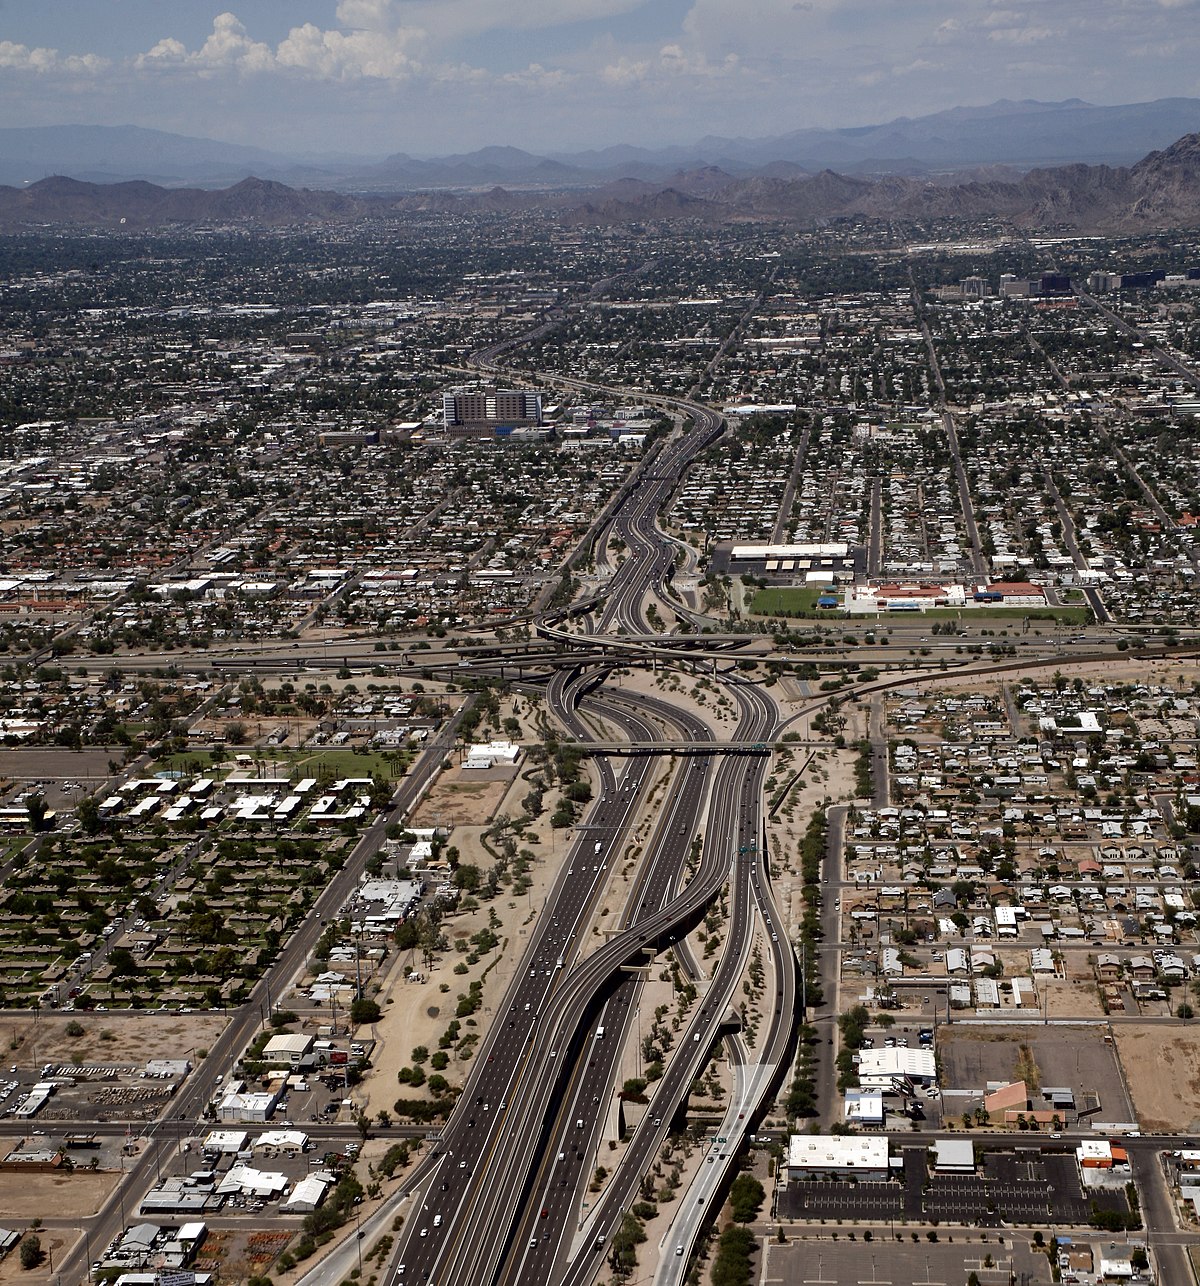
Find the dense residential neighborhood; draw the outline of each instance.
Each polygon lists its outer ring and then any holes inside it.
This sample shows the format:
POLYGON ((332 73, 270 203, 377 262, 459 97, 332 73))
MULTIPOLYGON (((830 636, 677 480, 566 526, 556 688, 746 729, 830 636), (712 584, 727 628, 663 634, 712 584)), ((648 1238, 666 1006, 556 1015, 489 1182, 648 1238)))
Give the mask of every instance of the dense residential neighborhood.
POLYGON ((1022 236, 1000 223, 842 219, 824 226, 576 223, 535 209, 450 214, 430 207, 395 237, 376 224, 11 232, 0 287, 0 989, 11 1064, 0 1086, 0 1252, 46 1243, 78 1278, 140 1286, 426 1280, 468 1241, 480 1254, 437 1281, 718 1281, 731 1230, 753 1229, 754 1270, 806 1260, 876 1282, 876 1251, 937 1282, 1181 1281, 1200 1233, 1196 1007, 1200 996, 1200 666, 1196 663, 1200 248, 1193 237, 1022 236))

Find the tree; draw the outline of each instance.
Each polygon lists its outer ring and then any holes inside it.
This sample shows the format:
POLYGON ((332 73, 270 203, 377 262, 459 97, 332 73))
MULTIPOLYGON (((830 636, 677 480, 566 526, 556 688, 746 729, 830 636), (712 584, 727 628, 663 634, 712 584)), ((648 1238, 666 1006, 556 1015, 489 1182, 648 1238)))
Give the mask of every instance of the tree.
POLYGON ((742 1172, 732 1184, 730 1195, 730 1202, 734 1219, 740 1223, 748 1223, 752 1222, 761 1206, 765 1196, 765 1191, 761 1182, 751 1174, 742 1172))
POLYGON ((616 1276, 623 1279, 629 1277, 637 1265, 637 1256, 636 1247, 646 1241, 646 1235, 642 1223, 632 1213, 626 1213, 619 1228, 612 1241, 609 1256, 610 1264, 616 1276))
POLYGON ((31 828, 35 833, 44 830, 48 807, 44 795, 36 794, 29 797, 26 803, 26 808, 31 828))
POLYGON ((351 1003, 350 1012, 351 1021, 356 1025, 361 1025, 378 1022, 381 1016, 381 1010, 379 1005, 375 1000, 364 997, 360 997, 351 1003))
POLYGON ((99 804, 95 796, 89 795, 81 799, 76 808, 76 816, 82 829, 86 834, 93 835, 103 829, 104 820, 100 812, 99 804))
POLYGON ((126 948, 116 948, 110 952, 108 960, 113 977, 127 977, 137 975, 140 971, 131 951, 126 948))
POLYGON ((22 1238, 20 1249, 20 1259, 21 1267, 27 1271, 37 1268, 45 1260, 45 1255, 40 1238, 36 1233, 29 1232, 22 1238))
POLYGON ((402 951, 415 949, 420 943, 421 935, 419 922, 415 919, 410 918, 399 923, 394 933, 394 940, 398 949, 402 951))
POLYGON ((466 893, 472 894, 478 891, 482 883, 482 872, 478 866, 471 864, 462 864, 457 867, 452 874, 451 881, 454 886, 466 893))

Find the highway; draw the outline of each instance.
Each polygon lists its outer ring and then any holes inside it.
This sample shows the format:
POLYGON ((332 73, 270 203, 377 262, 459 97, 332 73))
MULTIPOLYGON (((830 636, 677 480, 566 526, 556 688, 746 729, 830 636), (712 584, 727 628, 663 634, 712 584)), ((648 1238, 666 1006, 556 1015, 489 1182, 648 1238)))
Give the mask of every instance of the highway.
MULTIPOLYGON (((535 622, 539 641, 531 645, 457 644, 379 654, 370 639, 333 643, 338 662, 405 673, 466 671, 484 676, 515 667, 524 683, 540 675, 547 707, 567 737, 590 747, 596 800, 580 824, 529 935, 519 967, 478 1049, 453 1112, 398 1193, 363 1225, 372 1239, 404 1218, 380 1275, 385 1286, 411 1281, 438 1286, 512 1286, 531 1281, 582 1286, 595 1278, 612 1239, 699 1075, 722 1040, 730 1043, 737 1084, 722 1138, 676 1210, 656 1268, 659 1286, 681 1284, 692 1250, 737 1157, 738 1144, 789 1066, 797 1009, 798 967, 766 864, 762 799, 770 746, 783 730, 768 692, 738 676, 738 656, 781 654, 770 638, 671 632, 659 617, 695 631, 702 619, 671 591, 681 547, 658 528, 658 519, 694 459, 724 433, 721 417, 691 401, 666 406, 691 418, 692 428, 667 435, 606 511, 595 548, 603 586, 593 598, 535 622), (719 898, 726 908, 722 948, 650 1094, 648 1110, 608 1162, 611 1172, 593 1203, 589 1190, 622 1072, 622 1049, 637 1030, 643 971, 701 921, 719 898), (722 745, 708 720, 661 697, 612 688, 604 682, 615 666, 698 668, 733 703, 737 722, 722 745), (740 985, 756 943, 766 958, 756 1032, 739 1031, 740 985), (626 873, 632 834, 652 808, 656 815, 637 870, 626 873), (598 908, 624 882, 623 907, 604 934, 595 933, 598 908), (626 552, 618 564, 611 559, 618 539, 626 552)), ((216 1081, 255 1032, 267 983, 263 982, 172 1107, 198 1119, 216 1081)), ((329 644, 313 642, 179 658, 180 667, 293 669, 328 662, 329 644)), ((794 660, 858 665, 913 656, 918 629, 888 622, 900 645, 846 649, 841 640, 783 654, 794 660)), ((950 656, 947 643, 937 656, 854 688, 860 698, 912 681, 917 666, 992 674, 1030 666, 1028 654, 1000 664, 950 656)), ((388 818, 379 819, 317 904, 319 914, 335 910, 382 837, 388 818)), ((334 1286, 349 1274, 358 1246, 350 1240, 303 1276, 303 1286, 334 1286)), ((137 1192, 176 1140, 169 1123, 161 1122, 124 1187, 137 1192)), ((285 980, 301 966, 320 929, 315 913, 289 943, 273 974, 285 980)), ((948 429, 971 550, 980 548, 952 421, 948 429)), ((116 1196, 101 1212, 94 1235, 100 1244, 116 1231, 116 1196)), ((433 771, 455 735, 453 722, 421 761, 433 771)), ((1022 651, 1062 655, 1052 640, 1020 640, 1022 651)), ((881 495, 872 497, 873 539, 880 529, 881 495)), ((880 791, 886 790, 886 755, 876 761, 880 791)), ((837 911, 826 906, 822 922, 836 934, 837 911)), ((415 779, 396 796, 399 808, 419 786, 415 779)), ((813 714, 829 699, 822 696, 795 717, 813 714)), ((130 668, 164 660, 129 657, 130 668)))
MULTIPOLYGON (((583 663, 554 672, 546 687, 547 704, 567 732, 582 743, 594 739, 593 723, 580 717, 581 706, 635 744, 675 739, 701 751, 676 762, 657 825, 616 932, 580 959, 579 947, 625 836, 643 806, 646 783, 658 770, 658 757, 630 759, 619 779, 608 756, 593 757, 600 788, 546 902, 522 962, 450 1119, 396 1204, 408 1212, 386 1270, 402 1280, 472 1286, 476 1283, 587 1280, 595 1271, 599 1255, 726 1022, 756 928, 772 943, 771 976, 782 981, 764 1034, 769 1051, 779 1057, 792 1031, 795 969, 785 927, 768 895, 761 859, 761 798, 767 755, 706 757, 701 749, 715 734, 701 719, 657 699, 611 692, 600 685, 615 661, 607 643, 616 634, 645 649, 648 601, 682 616, 666 589, 676 562, 676 547, 658 532, 655 519, 693 456, 719 435, 722 421, 704 408, 690 408, 698 424, 661 449, 652 471, 630 486, 610 522, 630 553, 607 581, 602 609, 582 623, 596 627, 605 658, 599 675, 583 663), (628 974, 686 931, 727 885, 729 916, 724 953, 630 1142, 580 1239, 576 1234, 583 1193, 619 1072, 620 1048, 636 1012, 639 976, 628 974)), ((758 688, 724 677, 739 713, 736 737, 751 744, 772 736, 777 720, 773 704, 758 688)), ((339 1263, 310 1272, 305 1283, 333 1282, 339 1263)), ((590 638, 544 622, 559 638, 588 643, 590 638)), ((662 651, 673 660, 678 638, 663 639, 662 651)))

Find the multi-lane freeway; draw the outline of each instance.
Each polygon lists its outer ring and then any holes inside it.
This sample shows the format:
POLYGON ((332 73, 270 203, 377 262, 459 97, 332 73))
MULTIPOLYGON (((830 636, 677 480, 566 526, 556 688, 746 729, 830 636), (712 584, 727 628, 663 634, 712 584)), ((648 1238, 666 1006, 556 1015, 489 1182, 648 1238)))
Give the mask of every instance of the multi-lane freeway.
MULTIPOLYGON (((669 595, 677 548, 657 529, 656 518, 693 458, 724 430, 721 421, 707 409, 688 404, 694 427, 668 440, 611 511, 597 548, 616 536, 628 555, 605 583, 603 599, 575 628, 543 619, 539 632, 555 641, 588 649, 576 664, 552 672, 545 699, 566 733, 583 743, 594 739, 597 725, 631 744, 683 743, 696 752, 686 757, 593 758, 598 789, 538 917, 521 963, 447 1124, 393 1204, 405 1219, 386 1269, 396 1280, 466 1285, 529 1281, 588 1281, 689 1091, 735 1014, 734 998, 755 939, 767 944, 772 996, 759 998, 767 1013, 742 1090, 747 1121, 784 1057, 793 1019, 796 969, 785 927, 772 898, 763 857, 761 802, 767 755, 706 755, 716 731, 696 712, 603 685, 615 655, 625 664, 645 656, 650 602, 686 621, 689 611, 669 595), (722 953, 680 1035, 639 1125, 624 1145, 600 1196, 583 1215, 598 1146, 619 1088, 623 1046, 634 1032, 643 966, 675 943, 726 891, 728 911, 722 953), (665 775, 666 786, 641 865, 625 885, 623 912, 597 946, 593 915, 626 860, 626 839, 646 808, 650 784, 665 775)), ((735 738, 751 747, 768 741, 778 724, 774 705, 762 690, 717 669, 738 716, 735 738)), ((308 1275, 310 1286, 339 1279, 343 1266, 337 1256, 308 1275)), ((655 638, 653 664, 676 655, 682 637, 655 638)), ((691 1210, 678 1230, 689 1246, 700 1223, 691 1210)))
MULTIPOLYGON (((540 642, 525 649, 481 644, 380 656, 369 643, 338 643, 338 655, 407 672, 516 669, 518 681, 537 682, 564 735, 591 747, 596 801, 580 823, 531 930, 520 964, 473 1061, 453 1112, 398 1193, 362 1226, 371 1239, 403 1220, 382 1270, 384 1285, 507 1286, 530 1281, 579 1286, 594 1280, 615 1234, 704 1066, 725 1041, 737 1080, 720 1147, 710 1152, 662 1241, 655 1286, 676 1286, 742 1139, 787 1066, 796 1015, 797 967, 785 921, 775 901, 765 851, 762 800, 770 746, 783 730, 769 693, 739 676, 737 658, 772 647, 768 639, 693 633, 705 623, 671 589, 681 547, 661 532, 657 520, 695 458, 725 430, 719 416, 691 401, 669 404, 692 425, 668 436, 622 489, 591 536, 600 583, 589 601, 535 622, 540 642), (606 1175, 599 1192, 590 1191, 601 1145, 611 1139, 626 1050, 637 1037, 645 968, 670 952, 697 983, 697 993, 639 1121, 606 1157, 606 1175), (718 729, 699 710, 607 683, 614 666, 702 665, 735 713, 734 727, 718 729), (720 953, 707 972, 693 961, 683 938, 717 905, 725 907, 720 953), (741 1032, 737 1000, 752 951, 764 962, 756 1030, 741 1032), (621 903, 597 933, 600 907, 621 903), (649 835, 635 845, 632 836, 649 821, 649 835)), ((173 1105, 189 1122, 199 1117, 219 1075, 253 1034, 265 981, 173 1105)), ((840 638, 797 654, 829 665, 888 661, 930 640, 896 624, 897 643, 859 646, 849 662, 840 638)), ((236 667, 252 662, 279 671, 328 660, 327 645, 312 643, 201 658, 201 664, 236 667)), ((336 907, 382 837, 386 817, 374 826, 318 904, 318 912, 336 907)), ((348 1275, 355 1247, 337 1249, 303 1278, 304 1286, 332 1286, 348 1275)), ((286 979, 311 948, 320 924, 315 914, 288 944, 274 974, 286 979)), ((125 1187, 146 1182, 174 1137, 164 1126, 138 1161, 125 1187)), ((1014 646, 1049 660, 1063 649, 1059 640, 1021 638, 1014 646)), ((116 1196, 102 1210, 91 1235, 99 1243, 116 1230, 116 1196)), ((927 665, 998 668, 941 650, 927 665)), ((423 760, 433 770, 456 731, 453 722, 423 760)), ((911 679, 892 674, 857 686, 863 696, 911 679)), ((418 772, 395 801, 400 806, 421 783, 418 772)), ((824 920, 836 937, 836 911, 827 907, 824 920)), ((964 502, 973 550, 979 543, 964 502)), ((1084 630, 1085 647, 1101 636, 1084 630)))

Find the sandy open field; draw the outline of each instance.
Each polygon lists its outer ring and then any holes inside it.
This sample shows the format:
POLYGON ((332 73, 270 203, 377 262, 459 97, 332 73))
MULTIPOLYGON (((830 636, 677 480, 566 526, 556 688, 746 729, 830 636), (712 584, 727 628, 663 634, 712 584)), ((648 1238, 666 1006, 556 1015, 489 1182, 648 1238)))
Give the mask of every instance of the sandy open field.
MULTIPOLYGON (((0 1262, 0 1286, 9 1286, 13 1283, 29 1286, 56 1281, 56 1273, 51 1270, 51 1259, 55 1266, 59 1265, 83 1234, 78 1228, 43 1227, 38 1233, 46 1259, 38 1269, 33 1271, 24 1271, 20 1264, 19 1248, 14 1250, 0 1262)), ((19 1211, 10 1211, 10 1207, 5 1203, 3 1221, 5 1226, 15 1231, 25 1231, 32 1216, 26 1214, 18 1218, 19 1211)), ((44 1217, 51 1217, 48 1211, 44 1217)))
POLYGON ((1117 1049, 1141 1127, 1146 1131, 1165 1132, 1190 1132, 1200 1129, 1200 1027, 1118 1024, 1113 1027, 1117 1049))
POLYGON ((58 1173, 22 1174, 7 1172, 0 1175, 0 1208, 4 1212, 0 1222, 26 1224, 37 1217, 46 1220, 81 1217, 94 1214, 115 1186, 120 1174, 114 1172, 90 1173, 82 1169, 73 1174, 58 1173))
POLYGON ((483 824, 490 821, 508 792, 517 771, 509 768, 464 771, 456 765, 440 775, 410 820, 413 828, 444 827, 483 824))
MULTIPOLYGON (((377 998, 384 1012, 369 1034, 378 1042, 372 1054, 372 1071, 355 1093, 371 1116, 391 1110, 397 1097, 426 1097, 426 1090, 414 1091, 398 1083, 396 1073, 411 1062, 411 1050, 419 1044, 436 1050, 439 1037, 454 1016, 457 997, 495 961, 484 979, 483 1006, 476 1020, 481 1035, 489 1030, 494 1013, 513 976, 537 914, 568 850, 565 836, 551 831, 546 820, 557 798, 548 792, 546 811, 521 844, 535 855, 527 873, 532 887, 518 898, 507 893, 473 911, 448 913, 441 926, 451 945, 426 971, 418 953, 401 953, 392 958, 377 998), (463 975, 454 974, 454 965, 465 958, 452 945, 487 926, 491 909, 499 916, 501 946, 463 975), (425 972, 424 982, 407 982, 411 968, 425 972)), ((517 770, 494 770, 470 774, 464 784, 456 767, 442 774, 413 825, 452 825, 449 843, 460 849, 460 861, 486 867, 494 861, 480 840, 492 817, 500 810, 514 817, 521 813, 520 800, 531 788, 519 774, 527 767, 523 762, 517 770)), ((452 1083, 460 1083, 471 1067, 452 1061, 445 1074, 452 1083)))
POLYGON ((195 1063, 197 1050, 209 1048, 226 1024, 220 1013, 183 1015, 153 1014, 145 1011, 52 1013, 36 1017, 24 1010, 0 1013, 0 1059, 7 1065, 15 1064, 23 1071, 38 1071, 45 1062, 141 1065, 152 1058, 191 1058, 195 1063), (74 1038, 67 1036, 65 1029, 72 1020, 84 1027, 84 1035, 74 1038))

